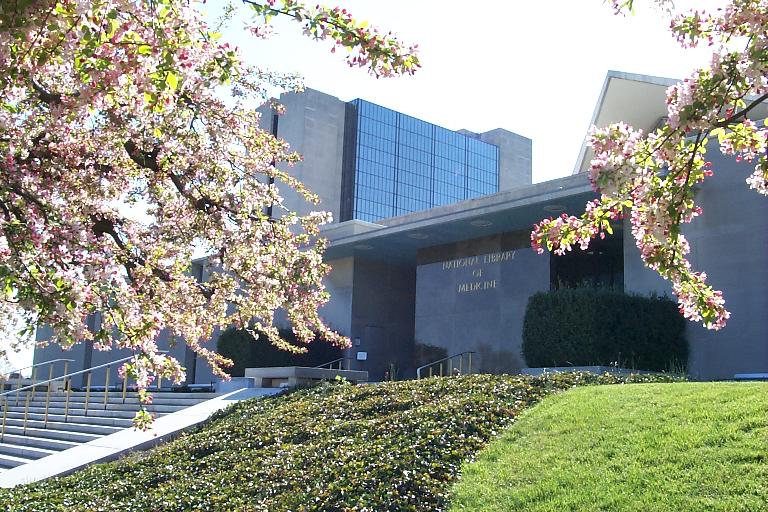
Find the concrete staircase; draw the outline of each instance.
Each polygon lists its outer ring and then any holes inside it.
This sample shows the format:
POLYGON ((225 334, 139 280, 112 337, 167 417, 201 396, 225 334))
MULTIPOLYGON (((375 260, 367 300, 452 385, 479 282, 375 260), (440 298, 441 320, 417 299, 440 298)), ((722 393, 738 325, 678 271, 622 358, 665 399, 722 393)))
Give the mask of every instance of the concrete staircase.
MULTIPOLYGON (((9 397, 8 408, 5 412, 5 428, 0 441, 0 474, 4 471, 128 428, 132 428, 132 419, 139 408, 139 401, 136 393, 128 393, 124 402, 120 392, 109 391, 105 407, 103 391, 90 392, 86 411, 86 393, 72 391, 69 398, 69 407, 66 411, 66 393, 61 391, 51 392, 46 423, 46 391, 38 392, 30 396, 26 425, 24 420, 26 395, 23 391, 17 405, 15 397, 9 397)), ((160 417, 219 396, 214 393, 153 392, 153 403, 146 409, 160 417)))

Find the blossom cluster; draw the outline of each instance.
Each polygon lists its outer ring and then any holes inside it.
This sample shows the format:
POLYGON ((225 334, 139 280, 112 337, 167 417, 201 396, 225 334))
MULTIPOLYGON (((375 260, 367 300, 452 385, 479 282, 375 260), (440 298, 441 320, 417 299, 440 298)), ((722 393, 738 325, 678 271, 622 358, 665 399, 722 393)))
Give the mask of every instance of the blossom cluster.
MULTIPOLYGON (((238 51, 209 29, 196 6, 181 0, 39 0, 0 10, 0 275, 5 308, 21 312, 28 324, 48 324, 53 334, 49 341, 67 347, 87 339, 98 349, 130 349, 135 357, 119 371, 135 380, 143 401, 152 399, 145 391, 157 377, 179 382, 185 374, 179 362, 157 349, 160 331, 185 342, 221 376, 228 362, 205 345, 217 327, 256 325, 272 343, 300 352, 318 334, 341 347, 348 341, 326 326, 316 311, 329 299, 322 280, 329 270, 322 260, 324 244, 318 237, 318 227, 331 219, 326 213, 299 216, 284 209, 280 187, 290 187, 315 204, 318 198, 284 170, 301 158, 260 126, 259 104, 266 102, 266 91, 297 84, 295 78, 243 66, 238 51), (290 346, 272 325, 277 310, 286 312, 300 343, 290 346), (202 283, 191 272, 194 247, 212 256, 204 269, 209 277, 202 283), (102 325, 89 330, 86 319, 100 312, 102 325)), ((402 72, 404 62, 417 63, 415 56, 401 55, 399 43, 370 36, 365 50, 378 65, 402 72)), ((144 411, 135 420, 144 429, 152 418, 144 411)), ((296 13, 306 8, 291 2, 296 13)), ((358 43, 366 33, 355 30, 358 43)))
POLYGON ((285 15, 290 16, 303 25, 304 34, 318 40, 330 40, 333 44, 331 51, 335 52, 337 48, 345 48, 348 52, 346 59, 350 67, 366 67, 377 77, 387 77, 399 74, 413 74, 420 66, 417 51, 417 44, 407 47, 391 33, 382 34, 375 28, 369 27, 367 22, 357 22, 349 11, 340 7, 331 8, 320 5, 306 6, 295 0, 268 0, 264 3, 247 1, 243 2, 249 4, 260 18, 261 22, 250 29, 257 34, 267 34, 271 32, 270 21, 275 15, 285 15))
MULTIPOLYGON (((757 106, 768 101, 768 0, 731 0, 726 7, 715 14, 697 11, 675 16, 670 28, 684 47, 694 47, 703 42, 716 47, 710 65, 667 89, 667 121, 664 126, 646 135, 623 123, 592 129, 586 142, 595 150, 589 171, 590 180, 602 199, 589 203, 581 218, 564 215, 557 219, 545 219, 535 226, 531 236, 532 247, 540 252, 547 248, 560 255, 576 244, 585 249, 594 236, 603 236, 607 218, 625 213, 629 216, 632 234, 644 263, 670 282, 684 316, 711 329, 723 328, 731 314, 726 310, 722 292, 711 288, 704 272, 694 271, 687 257, 691 247, 681 231, 681 225, 690 222, 703 212, 695 202, 695 186, 715 172, 704 156, 708 143, 716 138, 722 153, 756 165, 747 181, 751 188, 768 196, 768 128, 765 120, 750 117, 757 106), (746 42, 746 48, 733 47, 746 42)), ((616 12, 632 8, 632 0, 612 0, 616 12)))

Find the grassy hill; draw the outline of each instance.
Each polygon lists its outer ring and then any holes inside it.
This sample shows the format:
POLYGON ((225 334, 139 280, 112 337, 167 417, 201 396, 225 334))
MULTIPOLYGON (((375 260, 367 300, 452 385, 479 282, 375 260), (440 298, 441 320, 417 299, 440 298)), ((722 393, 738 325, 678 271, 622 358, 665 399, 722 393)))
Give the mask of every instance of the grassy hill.
POLYGON ((468 464, 456 489, 451 511, 628 511, 745 512, 768 511, 768 383, 679 383, 636 386, 605 386, 576 389, 547 399, 524 413, 517 423, 483 450, 475 463, 468 464))
MULTIPOLYGON (((498 376, 464 376, 362 386, 325 385, 280 396, 242 402, 197 430, 158 448, 114 463, 93 466, 71 476, 0 491, 0 509, 14 512, 81 511, 379 511, 433 511, 446 509, 451 488, 463 463, 515 420, 519 413, 548 394, 582 384, 622 382, 617 377, 570 374, 541 378, 498 376)), ((652 377, 637 376, 633 379, 647 380, 652 377)))

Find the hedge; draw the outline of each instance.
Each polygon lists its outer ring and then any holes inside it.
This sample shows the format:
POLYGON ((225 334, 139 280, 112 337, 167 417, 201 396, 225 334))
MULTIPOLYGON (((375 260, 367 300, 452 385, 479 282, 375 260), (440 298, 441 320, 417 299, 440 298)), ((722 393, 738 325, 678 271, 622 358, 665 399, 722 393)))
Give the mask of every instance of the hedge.
POLYGON ((575 373, 540 377, 476 375, 385 383, 377 385, 326 384, 273 397, 241 402, 211 419, 197 431, 149 451, 112 463, 95 465, 73 475, 0 491, 0 509, 16 512, 91 511, 267 511, 271 512, 304 511, 433 511, 446 509, 451 489, 463 463, 516 418, 521 411, 549 393, 583 384, 671 381, 671 377, 642 375, 626 377, 575 373))
MULTIPOLYGON (((297 354, 276 348, 263 337, 255 339, 248 331, 229 328, 220 335, 217 342, 217 351, 222 355, 233 360, 234 364, 228 371, 232 377, 240 377, 244 375, 244 369, 251 367, 299 366, 314 367, 339 358, 342 354, 341 349, 330 344, 319 337, 309 344, 305 353, 297 354)), ((280 330, 280 334, 282 338, 297 346, 296 337, 290 329, 280 330)))
POLYGON ((685 371, 688 355, 688 345, 685 336, 685 322, 673 301, 665 297, 647 297, 626 294, 608 289, 592 288, 566 289, 537 293, 530 297, 523 325, 523 354, 529 367, 541 367, 601 365, 614 365, 642 370, 665 371, 685 371))

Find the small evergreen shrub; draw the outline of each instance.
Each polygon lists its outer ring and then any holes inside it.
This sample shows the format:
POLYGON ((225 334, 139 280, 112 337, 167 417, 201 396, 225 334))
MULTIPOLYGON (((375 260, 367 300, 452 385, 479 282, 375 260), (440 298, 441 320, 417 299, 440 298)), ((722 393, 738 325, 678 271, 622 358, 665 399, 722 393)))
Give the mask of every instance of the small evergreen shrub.
MULTIPOLYGON (((318 337, 307 346, 307 353, 297 354, 276 348, 261 335, 257 340, 247 331, 233 328, 229 328, 220 335, 217 341, 217 349, 218 353, 232 360, 235 364, 227 370, 234 377, 243 377, 245 368, 288 366, 317 366, 341 357, 342 353, 341 349, 331 345, 318 337)), ((297 345, 295 336, 290 329, 280 330, 281 337, 287 341, 297 345)))
POLYGON ((666 297, 647 297, 626 294, 608 289, 592 288, 565 289, 539 293, 530 296, 523 326, 523 353, 529 367, 612 365, 643 370, 666 371, 686 368, 688 347, 685 335, 685 322, 674 302, 666 297))

